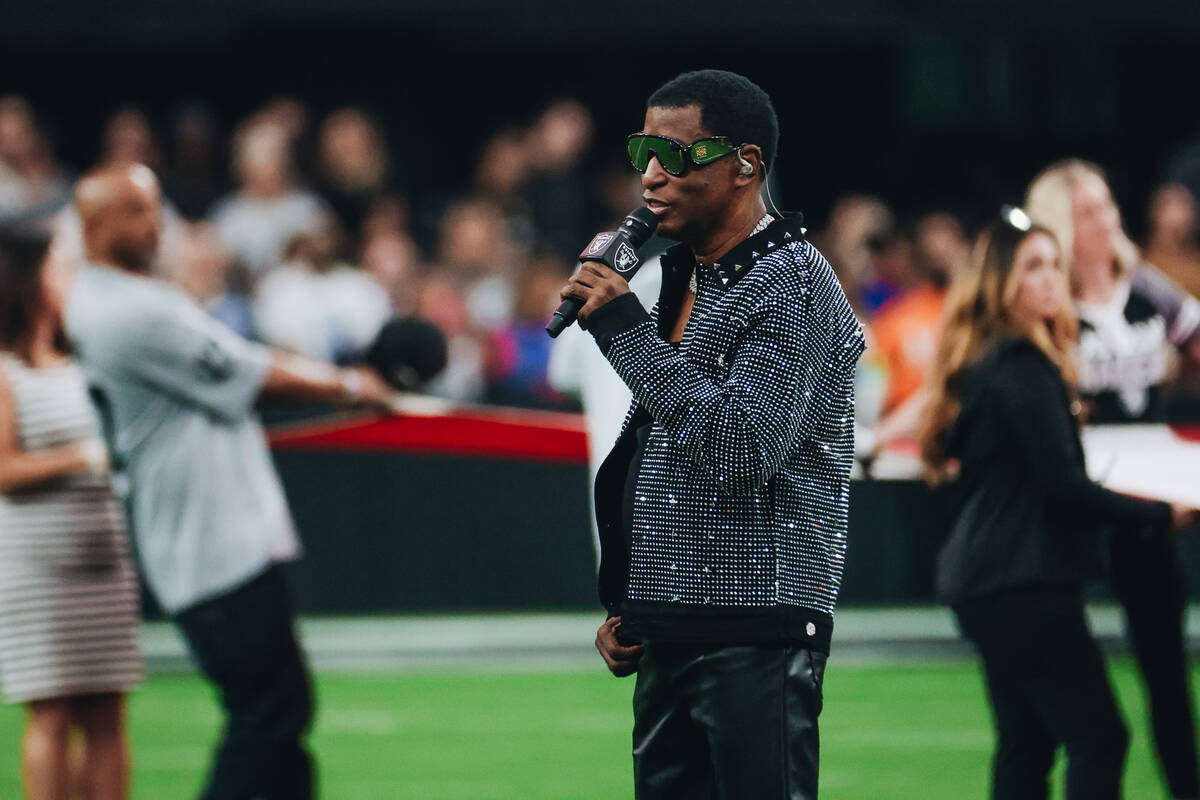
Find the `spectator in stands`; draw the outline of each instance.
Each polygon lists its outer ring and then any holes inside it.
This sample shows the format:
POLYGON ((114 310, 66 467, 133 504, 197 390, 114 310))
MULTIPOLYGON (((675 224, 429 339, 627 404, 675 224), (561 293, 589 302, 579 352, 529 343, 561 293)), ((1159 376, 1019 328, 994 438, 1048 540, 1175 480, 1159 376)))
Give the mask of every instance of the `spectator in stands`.
POLYGON ((1121 779, 1128 738, 1107 677, 1103 657, 1084 619, 1083 584, 1101 571, 1104 526, 1114 521, 1153 537, 1182 526, 1193 516, 1185 509, 1119 495, 1092 483, 1087 476, 1072 401, 1075 368, 1071 358, 1076 332, 1064 260, 1050 230, 1032 226, 1023 211, 1008 209, 1010 213, 987 229, 975 251, 976 262, 951 296, 931 389, 931 401, 922 436, 922 455, 935 481, 948 477, 950 458, 959 461, 956 519, 938 557, 937 596, 954 610, 960 628, 982 657, 997 733, 991 793, 995 800, 1047 798, 1048 778, 1059 746, 1067 750, 1066 796, 1067 800, 1115 800, 1121 796, 1121 779))
POLYGON ((935 355, 946 291, 953 278, 965 269, 969 256, 969 244, 961 224, 952 214, 941 212, 924 216, 916 223, 913 250, 913 265, 920 281, 882 308, 871 320, 876 346, 883 352, 888 372, 888 392, 883 411, 887 413, 895 411, 919 390, 929 374, 935 355))
POLYGON ((191 220, 203 218, 209 209, 226 190, 226 182, 219 164, 221 149, 213 114, 206 106, 194 103, 184 105, 176 111, 172 120, 169 160, 163 178, 166 192, 184 218, 191 220))
POLYGON ((528 148, 530 142, 527 133, 513 127, 501 131, 490 139, 485 145, 478 161, 474 178, 475 196, 497 208, 508 223, 510 236, 517 242, 526 243, 532 242, 535 237, 530 209, 525 194, 525 187, 532 174, 532 161, 528 148))
POLYGON ((893 215, 881 199, 865 195, 848 195, 840 198, 834 203, 826 229, 814 238, 834 267, 849 299, 862 320, 866 320, 866 310, 860 288, 871 279, 875 259, 894 227, 893 215))
POLYGON ((547 373, 553 339, 546 335, 545 327, 548 316, 560 302, 558 291, 568 274, 569 266, 552 253, 545 253, 532 258, 522 271, 517 282, 517 297, 512 320, 488 336, 487 371, 488 384, 485 398, 489 403, 530 408, 572 408, 573 403, 549 384, 547 373))
POLYGON ((1163 177, 1163 183, 1173 183, 1183 185, 1192 195, 1200 203, 1200 138, 1193 137, 1193 139, 1177 149, 1168 158, 1163 177))
POLYGON ((482 400, 486 388, 485 365, 485 349, 481 338, 472 326, 466 301, 453 279, 443 270, 436 270, 422 281, 418 297, 417 315, 437 326, 446 338, 448 354, 446 368, 425 388, 430 394, 452 400, 470 402, 482 400))
POLYGON ((9 96, 0 98, 0 222, 28 221, 48 233, 55 215, 70 201, 70 178, 56 161, 50 140, 35 118, 32 108, 23 97, 9 96))
POLYGON ((397 194, 387 194, 379 197, 371 203, 359 229, 361 241, 368 242, 378 235, 392 234, 408 236, 410 228, 410 207, 406 198, 397 194))
POLYGON ((924 387, 932 370, 941 329, 944 303, 948 287, 954 278, 967 269, 970 247, 961 223, 950 213, 936 212, 921 217, 914 229, 913 264, 922 281, 884 306, 872 317, 870 353, 859 366, 864 370, 877 359, 883 371, 886 388, 879 423, 858 444, 858 452, 874 455, 878 449, 898 439, 913 439, 917 436, 925 399, 924 387))
POLYGON ((322 121, 318 137, 318 187, 321 194, 337 215, 343 228, 355 237, 361 235, 362 225, 376 204, 386 197, 400 194, 394 166, 390 158, 383 133, 374 119, 360 108, 348 107, 332 112, 322 121))
POLYGON ((405 316, 415 312, 420 268, 420 255, 414 241, 406 234, 387 230, 377 233, 368 239, 362 253, 362 267, 387 293, 394 314, 405 316))
POLYGON ((266 273, 258 285, 254 307, 256 327, 265 343, 317 360, 336 363, 353 363, 366 351, 383 325, 392 315, 389 295, 372 275, 342 261, 342 231, 335 218, 328 216, 310 230, 296 235, 288 245, 284 263, 266 273))
POLYGON ((282 259, 284 246, 294 237, 314 227, 320 220, 323 207, 319 197, 296 186, 289 134, 281 125, 269 122, 255 122, 240 131, 234 141, 235 170, 240 186, 236 193, 219 202, 209 215, 224 245, 236 259, 245 265, 255 281, 282 259))
POLYGON ((472 327, 479 330, 492 330, 504 325, 511 316, 515 301, 514 277, 517 249, 510 237, 504 218, 494 206, 482 200, 469 200, 454 205, 444 215, 441 222, 438 251, 439 265, 460 289, 467 304, 472 327))
POLYGON ((143 666, 137 643, 138 603, 136 578, 130 561, 121 504, 114 492, 101 424, 92 405, 82 371, 69 356, 62 330, 66 270, 48 251, 46 239, 0 234, 0 681, 7 701, 26 704, 28 720, 20 754, 25 794, 31 800, 67 800, 72 797, 123 800, 129 791, 129 757, 125 726, 125 693, 143 677, 143 666))
POLYGON ((213 317, 224 323, 243 338, 252 339, 257 337, 251 304, 246 294, 238 288, 239 281, 231 275, 234 265, 211 225, 201 222, 183 223, 178 235, 164 260, 166 267, 166 277, 178 286, 213 317))
POLYGON ((576 100, 567 99, 555 102, 545 109, 527 133, 525 147, 532 175, 524 192, 536 235, 564 259, 575 259, 582 245, 603 220, 595 204, 592 185, 583 172, 583 160, 591 144, 593 124, 590 112, 576 100))
POLYGON ((1151 198, 1148 220, 1146 245, 1144 249, 1144 258, 1183 287, 1194 297, 1200 297, 1200 243, 1197 238, 1198 229, 1197 202, 1188 189, 1180 184, 1167 184, 1156 189, 1151 198))
MULTIPOLYGON (((1122 228, 1120 213, 1100 167, 1074 158, 1047 167, 1029 184, 1026 206, 1033 220, 1051 230, 1062 246, 1062 258, 1072 282, 1080 329, 1077 355, 1078 389, 1091 423, 1165 422, 1163 385, 1167 379, 1171 350, 1200 361, 1200 304, 1153 267, 1145 264, 1122 228)), ((1200 780, 1185 641, 1186 581, 1175 540, 1163 524, 1148 532, 1143 524, 1122 524, 1107 539, 1111 583, 1126 612, 1127 632, 1147 685, 1156 750, 1174 797, 1200 797, 1200 780)))
POLYGON ((869 243, 872 255, 871 263, 866 279, 858 285, 866 312, 872 315, 881 310, 916 284, 919 280, 913 261, 913 243, 906 230, 896 228, 886 235, 882 241, 869 243))
POLYGON ((137 108, 129 107, 120 110, 111 116, 105 124, 102 139, 102 149, 101 162, 110 164, 137 163, 145 164, 157 172, 161 169, 161 154, 152 127, 144 112, 137 108))
POLYGON ((270 100, 256 113, 259 118, 273 123, 280 126, 288 140, 293 146, 297 146, 309 133, 310 112, 306 103, 297 97, 289 95, 279 95, 270 100))

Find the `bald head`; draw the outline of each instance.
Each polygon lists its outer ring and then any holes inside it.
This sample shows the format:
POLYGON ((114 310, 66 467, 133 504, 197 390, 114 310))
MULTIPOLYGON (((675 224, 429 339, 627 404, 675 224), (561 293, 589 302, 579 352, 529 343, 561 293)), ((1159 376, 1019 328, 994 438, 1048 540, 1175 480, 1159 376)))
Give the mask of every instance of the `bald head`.
POLYGON ((161 202, 157 178, 149 168, 140 164, 123 164, 96 168, 84 175, 76 185, 74 201, 81 223, 85 249, 89 259, 141 273, 148 272, 157 254, 161 224, 161 202))

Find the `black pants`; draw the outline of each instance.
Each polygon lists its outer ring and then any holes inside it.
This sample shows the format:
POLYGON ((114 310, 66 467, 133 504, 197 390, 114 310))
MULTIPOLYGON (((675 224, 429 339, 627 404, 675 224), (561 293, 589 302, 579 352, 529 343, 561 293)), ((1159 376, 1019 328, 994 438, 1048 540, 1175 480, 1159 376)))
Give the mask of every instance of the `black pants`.
POLYGON ((313 708, 310 678, 293 630, 294 616, 289 588, 281 568, 272 566, 263 574, 230 593, 188 609, 176 617, 199 667, 218 689, 226 715, 226 724, 203 800, 308 800, 312 795, 313 778, 311 761, 302 741, 311 720, 313 708))
POLYGON ((997 732, 997 748, 993 762, 993 797, 997 800, 1039 800, 1048 797, 1048 778, 1058 746, 1064 746, 1067 755, 1066 794, 1067 800, 1112 800, 1119 797, 1128 738, 1109 683, 1102 655, 1086 626, 1081 591, 1067 588, 1033 588, 1008 591, 962 604, 954 608, 962 631, 982 656, 997 732))
POLYGON ((1186 579, 1173 535, 1143 536, 1122 531, 1110 539, 1110 578, 1115 593, 1125 608, 1127 634, 1144 679, 1157 754, 1173 798, 1200 797, 1200 772, 1198 768, 1192 697, 1185 643, 1186 579))
POLYGON ((637 800, 813 800, 817 797, 819 742, 817 719, 822 707, 821 685, 827 656, 791 645, 709 646, 648 643, 639 665, 633 703, 635 720, 633 737, 635 792, 637 800))

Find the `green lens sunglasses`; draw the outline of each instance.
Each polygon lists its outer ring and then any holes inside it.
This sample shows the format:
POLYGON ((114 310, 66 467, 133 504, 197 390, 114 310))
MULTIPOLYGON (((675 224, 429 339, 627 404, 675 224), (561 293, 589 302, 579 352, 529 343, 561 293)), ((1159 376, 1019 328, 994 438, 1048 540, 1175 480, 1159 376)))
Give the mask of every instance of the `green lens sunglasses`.
POLYGON ((703 167, 737 150, 744 145, 735 144, 730 138, 718 136, 702 138, 689 145, 669 137, 635 132, 627 137, 627 152, 631 164, 639 173, 645 173, 648 168, 651 156, 656 156, 664 170, 674 176, 682 176, 689 166, 703 167))

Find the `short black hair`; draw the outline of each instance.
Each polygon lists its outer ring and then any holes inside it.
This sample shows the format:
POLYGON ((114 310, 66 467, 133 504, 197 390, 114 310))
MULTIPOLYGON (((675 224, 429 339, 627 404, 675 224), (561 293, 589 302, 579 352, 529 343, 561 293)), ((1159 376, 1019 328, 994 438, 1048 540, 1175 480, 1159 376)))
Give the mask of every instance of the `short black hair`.
POLYGON ((706 69, 680 74, 653 93, 647 101, 647 107, 680 108, 694 105, 700 108, 702 126, 714 135, 729 137, 739 143, 754 144, 762 149, 764 166, 768 172, 772 168, 777 152, 779 133, 778 121, 774 107, 768 95, 757 85, 744 76, 729 71, 706 69))

